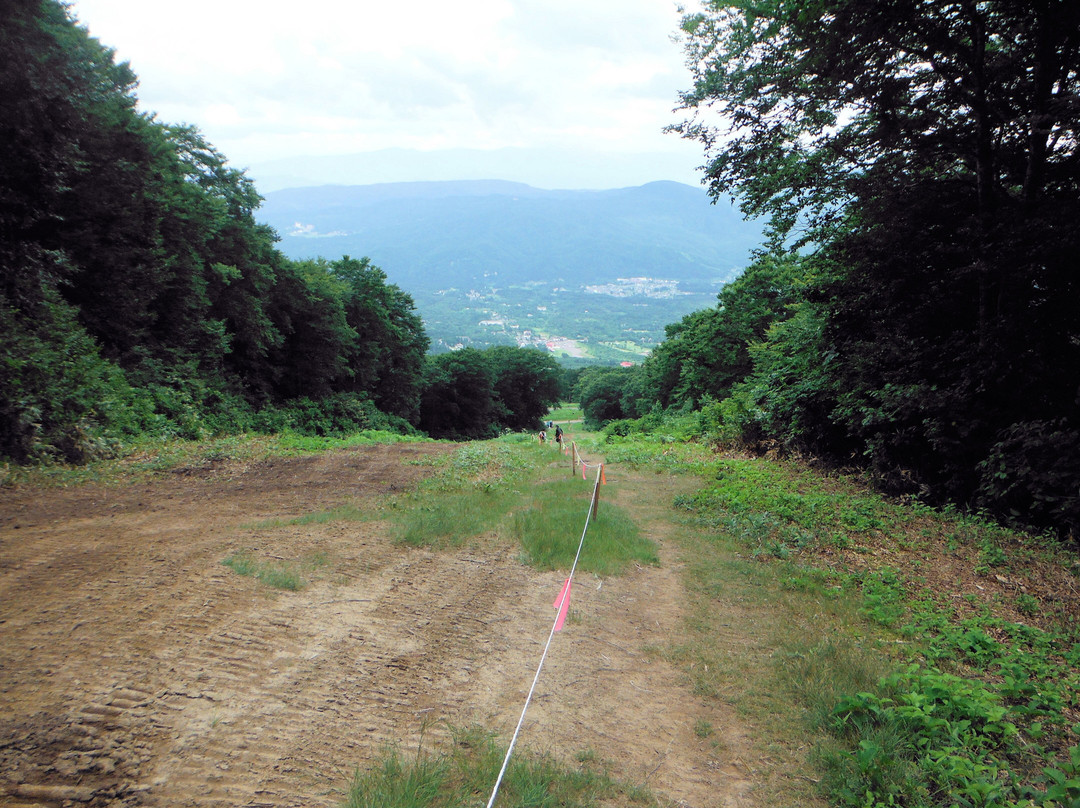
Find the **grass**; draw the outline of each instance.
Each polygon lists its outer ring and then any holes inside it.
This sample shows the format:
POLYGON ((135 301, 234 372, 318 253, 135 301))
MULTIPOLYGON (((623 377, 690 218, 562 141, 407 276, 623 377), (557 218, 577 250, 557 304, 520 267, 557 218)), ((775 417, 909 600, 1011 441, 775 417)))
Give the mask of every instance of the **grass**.
MULTIPOLYGON (((497 440, 467 444, 456 451, 440 472, 394 504, 393 535, 398 542, 415 546, 454 548, 488 534, 520 542, 523 562, 539 569, 570 569, 590 506, 593 484, 570 476, 557 452, 511 435, 497 440)), ((643 537, 631 518, 614 504, 604 501, 602 494, 597 517, 591 522, 579 568, 600 575, 619 575, 629 564, 657 564, 656 545, 643 537)))
POLYGON ((261 583, 272 588, 295 592, 303 589, 306 583, 302 575, 302 571, 314 571, 328 564, 326 557, 318 553, 301 563, 292 563, 277 561, 260 561, 249 551, 244 550, 233 553, 221 562, 239 575, 253 577, 261 583))
POLYGON ((397 542, 414 546, 458 547, 470 540, 495 531, 507 516, 553 455, 551 451, 513 434, 497 440, 464 444, 447 458, 440 459, 438 471, 412 492, 391 502, 392 534, 397 542))
MULTIPOLYGON (((545 570, 570 569, 580 542, 591 500, 592 486, 575 479, 549 482, 536 487, 531 503, 514 514, 512 536, 521 543, 523 561, 533 567, 545 570)), ((590 520, 579 564, 579 570, 603 576, 620 574, 631 564, 656 565, 658 560, 655 544, 643 536, 634 521, 618 506, 603 501, 602 492, 596 517, 590 520)))
MULTIPOLYGON (((492 735, 477 727, 452 731, 452 744, 448 751, 430 754, 422 749, 407 757, 396 749, 387 750, 373 765, 356 772, 344 803, 345 808, 453 808, 485 805, 494 786, 505 755, 505 749, 492 735)), ((501 808, 588 808, 600 804, 659 806, 647 789, 615 781, 599 768, 594 756, 579 756, 577 767, 559 764, 551 756, 533 754, 519 747, 511 758, 495 804, 501 808)))
MULTIPOLYGON (((715 460, 702 491, 675 500, 689 527, 679 539, 685 554, 690 610, 686 634, 665 652, 686 671, 697 694, 732 703, 761 730, 770 758, 779 761, 766 788, 778 804, 808 804, 814 797, 804 783, 814 782, 831 804, 842 806, 1080 806, 1080 723, 1080 633, 1052 589, 1040 585, 1038 573, 1057 576, 1069 590, 1062 571, 1070 562, 1039 537, 1024 537, 974 517, 904 505, 873 494, 854 482, 825 476, 793 463, 728 458, 715 460), (732 659, 711 638, 734 630, 742 639, 742 653, 732 659), (962 576, 934 574, 945 556, 964 560, 962 576), (1026 574, 1031 574, 1021 595, 995 593, 1026 574)), ((632 440, 627 448, 644 456, 656 449, 632 440)))
POLYGON ((551 409, 545 419, 557 422, 578 421, 583 419, 583 412, 578 404, 570 402, 563 402, 557 407, 551 409))
POLYGON ((516 492, 502 490, 497 486, 480 484, 469 490, 443 492, 436 496, 416 497, 399 519, 393 534, 396 541, 413 546, 457 547, 492 530, 505 519, 508 510, 517 498, 516 492))

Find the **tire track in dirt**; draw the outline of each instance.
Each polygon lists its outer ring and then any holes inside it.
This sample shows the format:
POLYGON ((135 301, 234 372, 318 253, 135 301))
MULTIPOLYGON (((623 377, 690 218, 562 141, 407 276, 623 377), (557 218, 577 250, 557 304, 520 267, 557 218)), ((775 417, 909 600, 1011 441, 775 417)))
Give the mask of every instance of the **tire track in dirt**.
POLYGON ((234 575, 220 565, 237 521, 295 515, 403 486, 424 473, 402 462, 446 447, 390 452, 379 446, 366 451, 263 464, 213 485, 187 479, 118 489, 0 493, 0 622, 4 651, 0 658, 0 714, 10 716, 0 726, 0 804, 57 804, 75 798, 103 804, 223 804, 251 801, 245 789, 229 788, 224 775, 235 757, 249 769, 282 768, 274 726, 297 727, 296 715, 319 707, 279 669, 284 661, 311 678, 320 649, 309 641, 320 633, 289 613, 303 598, 270 600, 258 585, 234 575), (206 731, 247 708, 249 735, 203 743, 206 731), (110 758, 101 750, 122 750, 110 758), (198 772, 185 782, 183 772, 198 772))
MULTIPOLYGON (((454 672, 498 600, 506 578, 491 568, 475 576, 475 565, 465 558, 397 550, 386 544, 384 554, 397 557, 361 584, 335 588, 327 601, 325 587, 314 590, 306 599, 280 598, 271 611, 194 646, 172 670, 178 681, 194 681, 207 689, 171 689, 164 701, 188 712, 177 724, 179 738, 158 757, 179 763, 160 765, 155 775, 175 793, 190 795, 185 805, 336 805, 341 796, 337 791, 348 779, 350 768, 392 743, 415 744, 426 715, 440 720, 458 709, 441 684, 454 672), (286 626, 298 636, 289 643, 280 626, 286 626)), ((152 804, 177 804, 172 797, 152 804)))
MULTIPOLYGON (((509 739, 540 656, 564 573, 537 573, 520 565, 515 550, 495 541, 441 553, 393 546, 379 521, 239 529, 241 524, 293 517, 350 502, 363 505, 412 484, 428 471, 406 461, 452 447, 381 447, 176 475, 166 481, 107 489, 90 487, 48 492, 0 492, 0 717, 0 805, 53 807, 75 802, 92 806, 336 806, 355 766, 372 761, 391 743, 406 750, 445 740, 448 726, 480 725, 509 739), (294 560, 321 553, 329 562, 299 593, 278 593, 220 564, 235 549, 247 549, 260 558, 294 560)), ((591 750, 619 777, 654 786, 678 805, 696 808, 740 808, 751 805, 736 762, 746 742, 732 716, 691 696, 680 676, 657 652, 681 626, 678 562, 666 548, 662 566, 603 581, 584 575, 575 590, 571 621, 552 648, 520 747, 547 750, 569 762, 578 751, 591 750), (723 751, 693 735, 693 725, 703 715, 725 731, 723 751)))

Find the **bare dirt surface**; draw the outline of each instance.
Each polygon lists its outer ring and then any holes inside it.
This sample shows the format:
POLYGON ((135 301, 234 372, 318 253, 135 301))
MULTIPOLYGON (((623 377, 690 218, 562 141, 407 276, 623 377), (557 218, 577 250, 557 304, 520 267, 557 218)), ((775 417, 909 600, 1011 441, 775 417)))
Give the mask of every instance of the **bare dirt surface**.
MULTIPOLYGON (((437 552, 396 547, 382 521, 333 521, 323 524, 259 526, 351 504, 372 511, 431 471, 419 460, 453 449, 436 443, 354 449, 307 458, 282 458, 246 466, 221 466, 136 484, 0 491, 0 806, 336 806, 354 771, 394 744, 414 749, 422 733, 436 745, 451 726, 479 725, 509 740, 546 640, 563 574, 534 572, 518 563, 516 549, 489 539, 461 551, 437 552), (306 585, 299 593, 274 590, 221 564, 238 549, 260 560, 290 562, 305 570, 306 585)), ((571 763, 583 752, 610 763, 613 775, 650 786, 670 805, 712 808, 753 806, 741 761, 751 747, 735 716, 695 698, 681 675, 656 652, 681 628, 681 584, 674 551, 667 547, 664 523, 643 513, 645 531, 660 543, 662 563, 618 578, 583 577, 575 584, 570 622, 553 644, 519 743, 571 763), (718 732, 705 739, 694 729, 703 719, 718 732)), ((609 486, 607 496, 640 504, 628 481, 609 486)))

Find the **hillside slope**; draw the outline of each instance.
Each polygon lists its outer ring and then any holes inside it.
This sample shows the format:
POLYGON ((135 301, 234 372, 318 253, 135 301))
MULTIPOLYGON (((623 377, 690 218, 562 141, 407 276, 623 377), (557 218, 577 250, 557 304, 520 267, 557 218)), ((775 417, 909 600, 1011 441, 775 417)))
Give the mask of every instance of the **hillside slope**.
POLYGON ((368 256, 397 284, 414 296, 435 345, 510 343, 546 345, 570 340, 583 355, 611 359, 617 344, 633 358, 663 338, 663 327, 689 312, 715 303, 714 293, 747 263, 750 251, 760 242, 761 230, 728 205, 711 205, 705 191, 670 181, 605 191, 549 191, 504 181, 462 181, 298 188, 269 193, 260 214, 281 236, 281 249, 292 258, 368 256), (667 283, 627 283, 641 277, 667 283), (599 342, 610 347, 606 353, 595 348, 599 342))
POLYGON ((672 182, 658 182, 638 187, 601 191, 542 191, 523 184, 497 181, 470 181, 300 188, 268 193, 261 214, 282 236, 281 248, 292 258, 368 255, 405 289, 421 291, 480 284, 495 277, 500 285, 533 281, 605 283, 624 277, 650 276, 677 280, 696 290, 726 279, 745 264, 749 251, 760 242, 760 228, 744 221, 731 207, 710 205, 704 191, 672 182))

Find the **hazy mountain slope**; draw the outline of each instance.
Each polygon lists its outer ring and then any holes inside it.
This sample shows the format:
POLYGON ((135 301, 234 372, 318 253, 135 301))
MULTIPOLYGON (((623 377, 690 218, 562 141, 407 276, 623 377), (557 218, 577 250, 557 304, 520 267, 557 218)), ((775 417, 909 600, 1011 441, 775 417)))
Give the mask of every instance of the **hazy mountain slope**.
POLYGON ((711 206, 702 190, 671 182, 607 191, 541 191, 522 184, 488 181, 293 188, 268 194, 260 215, 282 235, 282 249, 292 257, 367 255, 390 275, 392 281, 411 291, 478 285, 485 279, 499 286, 539 280, 601 284, 622 277, 650 276, 676 280, 698 290, 726 279, 745 264, 749 250, 759 242, 760 230, 727 206, 711 206))
POLYGON ((413 295, 436 347, 470 344, 509 343, 546 345, 560 338, 577 341, 570 353, 608 360, 637 358, 663 337, 663 327, 689 312, 715 303, 715 292, 747 263, 750 251, 760 243, 761 230, 727 205, 712 206, 703 190, 669 181, 606 191, 549 191, 504 181, 459 181, 297 188, 268 193, 259 217, 280 232, 282 250, 292 258, 366 256, 387 272, 390 280, 413 295), (629 277, 671 281, 661 285, 616 283, 629 277))

